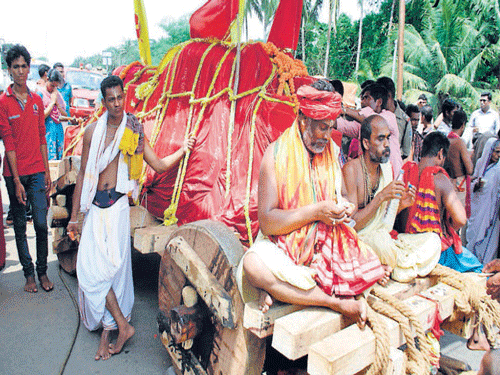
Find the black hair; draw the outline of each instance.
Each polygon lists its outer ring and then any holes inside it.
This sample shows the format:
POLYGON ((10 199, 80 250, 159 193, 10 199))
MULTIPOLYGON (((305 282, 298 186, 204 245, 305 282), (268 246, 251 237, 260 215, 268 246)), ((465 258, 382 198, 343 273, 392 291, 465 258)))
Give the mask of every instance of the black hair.
POLYGON ((403 101, 399 100, 395 100, 401 109, 402 110, 406 113, 407 106, 406 105, 403 101))
POLYGON ((27 49, 23 46, 19 44, 16 44, 7 51, 6 57, 5 59, 8 67, 10 68, 12 64, 13 61, 22 56, 26 62, 29 67, 31 61, 31 57, 27 49))
POLYGON ((435 131, 430 133, 424 138, 422 147, 421 152, 421 158, 428 157, 433 157, 437 156, 440 150, 443 150, 443 156, 446 157, 450 146, 450 142, 446 135, 439 131, 435 131))
POLYGON ((365 87, 362 91, 361 96, 365 95, 364 94, 364 93, 369 92, 375 101, 379 99, 382 99, 382 109, 386 109, 387 102, 388 98, 388 90, 383 86, 376 83, 375 83, 365 87))
POLYGON ((47 76, 49 82, 54 82, 61 83, 63 82, 63 78, 60 72, 57 70, 53 68, 48 71, 47 76))
POLYGON ((123 82, 121 78, 117 76, 113 75, 107 76, 109 77, 104 78, 102 82, 101 83, 101 92, 104 100, 106 97, 106 89, 111 88, 118 86, 120 86, 123 91, 123 82))
POLYGON ((429 105, 424 105, 420 111, 423 118, 425 118, 426 122, 430 123, 432 121, 433 115, 433 110, 431 106, 429 105))
POLYGON ((60 62, 56 62, 53 66, 54 69, 59 68, 59 67, 64 69, 64 65, 60 62))
POLYGON ((481 95, 481 97, 486 96, 487 96, 489 101, 493 100, 492 99, 492 95, 491 92, 482 92, 481 95))
POLYGON ((331 81, 329 81, 325 79, 320 79, 315 81, 310 85, 317 90, 322 91, 334 92, 334 88, 330 82, 331 81))
POLYGON ((335 91, 341 95, 342 97, 344 94, 344 87, 341 81, 337 79, 333 80, 330 80, 330 82, 332 85, 335 91))
POLYGON ((375 83, 375 81, 370 79, 365 81, 360 85, 360 86, 362 90, 366 87, 375 83))
POLYGON ((360 133, 360 144, 363 152, 365 150, 363 143, 363 140, 366 139, 370 140, 372 132, 372 122, 377 118, 381 116, 377 114, 372 114, 363 120, 361 124, 360 133))
POLYGON ((456 111, 455 111, 452 118, 452 129, 455 130, 460 129, 467 121, 467 116, 465 112, 461 109, 456 111))
POLYGON ((452 99, 450 98, 446 98, 443 102, 441 108, 441 112, 444 114, 452 111, 453 109, 458 108, 459 108, 459 104, 452 99))
POLYGON ((388 91, 392 98, 395 98, 395 94, 396 88, 394 82, 391 78, 384 76, 383 77, 379 77, 376 82, 376 83, 385 87, 388 91))
POLYGON ((421 96, 420 94, 418 98, 419 100, 423 100, 427 101, 428 100, 425 94, 421 94, 421 96))
POLYGON ((409 104, 406 108, 406 114, 410 117, 411 117, 411 113, 420 113, 420 110, 418 106, 413 104, 409 104))
POLYGON ((39 76, 42 77, 50 70, 50 68, 49 66, 45 64, 41 64, 38 69, 39 76))

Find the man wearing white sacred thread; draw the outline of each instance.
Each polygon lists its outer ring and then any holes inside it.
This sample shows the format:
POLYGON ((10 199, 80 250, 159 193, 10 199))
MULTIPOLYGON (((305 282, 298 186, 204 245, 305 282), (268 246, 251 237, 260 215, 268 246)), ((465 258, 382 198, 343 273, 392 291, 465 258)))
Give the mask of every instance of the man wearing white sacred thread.
POLYGON ((143 126, 134 116, 124 112, 124 104, 125 98, 122 80, 116 76, 111 76, 104 79, 101 84, 103 104, 107 110, 97 121, 86 128, 84 135, 81 165, 74 192, 71 219, 66 230, 73 236, 78 232, 77 219, 79 210, 86 213, 82 231, 77 260, 77 267, 80 313, 85 326, 90 330, 102 329, 101 339, 95 358, 105 360, 120 352, 127 340, 134 336, 135 330, 129 323, 134 300, 131 260, 129 192, 135 200, 139 194, 138 183, 142 170, 143 159, 158 173, 163 173, 176 166, 187 151, 193 148, 195 141, 193 137, 186 139, 182 147, 172 154, 162 159, 155 154, 144 135, 143 126), (118 328, 118 336, 115 343, 110 343, 109 332, 118 328))

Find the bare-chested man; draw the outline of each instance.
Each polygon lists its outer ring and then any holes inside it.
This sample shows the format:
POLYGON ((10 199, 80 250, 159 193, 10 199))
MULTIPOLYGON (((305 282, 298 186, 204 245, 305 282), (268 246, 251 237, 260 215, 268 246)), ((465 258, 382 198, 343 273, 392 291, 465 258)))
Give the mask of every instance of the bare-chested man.
POLYGON ((88 330, 103 328, 99 347, 94 359, 108 359, 113 354, 119 353, 128 339, 134 335, 135 329, 129 322, 134 301, 131 261, 130 234, 130 213, 128 193, 136 197, 138 193, 137 181, 141 174, 143 158, 157 173, 162 173, 175 166, 194 144, 194 138, 187 139, 181 148, 172 154, 162 159, 158 158, 145 138, 143 128, 135 117, 124 112, 124 100, 123 83, 118 76, 110 76, 103 80, 101 86, 104 107, 108 110, 97 122, 89 125, 84 134, 81 168, 78 176, 73 199, 72 215, 67 230, 74 235, 78 230, 77 219, 79 211, 86 212, 79 248, 77 263, 77 272, 79 284, 79 300, 81 317, 88 330), (119 330, 116 342, 111 345, 109 336, 110 330, 119 330))
POLYGON ((461 137, 464 131, 467 120, 467 116, 463 110, 458 110, 454 112, 452 119, 452 129, 448 135, 450 142, 450 146, 444 167, 452 180, 452 182, 456 188, 457 178, 473 174, 473 165, 470 154, 464 141, 461 137))
POLYGON ((373 249, 379 257, 382 263, 392 268, 392 278, 401 282, 408 282, 418 276, 426 276, 435 266, 439 259, 441 251, 441 244, 439 236, 434 233, 410 234, 400 234, 396 240, 391 237, 390 233, 393 228, 395 218, 397 213, 411 205, 415 196, 415 188, 407 186, 400 180, 393 180, 392 169, 389 159, 390 154, 389 141, 391 134, 384 118, 378 115, 372 115, 363 121, 361 128, 361 145, 363 152, 359 158, 351 160, 344 166, 343 171, 347 192, 347 198, 358 207, 352 218, 356 221, 355 228, 358 232, 359 238, 373 249), (388 208, 392 201, 397 205, 393 210, 388 208))
POLYGON ((271 297, 284 302, 296 304, 327 307, 351 317, 362 327, 366 320, 366 308, 364 302, 353 298, 387 275, 373 251, 358 239, 354 230, 347 225, 354 207, 342 198, 342 176, 338 161, 339 149, 331 139, 334 121, 340 112, 340 96, 332 92, 330 83, 320 80, 309 86, 301 86, 297 92, 301 108, 296 122, 268 147, 262 159, 259 181, 258 217, 262 234, 245 255, 239 269, 240 286, 244 300, 260 297, 261 308, 265 312, 272 303, 271 297), (249 296, 248 290, 253 291, 253 297, 249 296))

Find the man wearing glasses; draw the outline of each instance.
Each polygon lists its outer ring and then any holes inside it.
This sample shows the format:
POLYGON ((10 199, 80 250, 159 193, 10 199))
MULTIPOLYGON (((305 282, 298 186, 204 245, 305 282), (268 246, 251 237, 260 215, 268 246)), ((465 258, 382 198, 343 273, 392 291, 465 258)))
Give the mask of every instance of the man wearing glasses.
POLYGON ((488 132, 492 133, 491 136, 496 136, 500 128, 500 121, 498 112, 497 112, 490 107, 492 96, 490 92, 482 92, 480 99, 480 109, 478 109, 472 113, 471 118, 468 124, 468 128, 464 134, 464 139, 466 142, 469 149, 473 147, 474 140, 478 138, 480 134, 484 134, 488 132))

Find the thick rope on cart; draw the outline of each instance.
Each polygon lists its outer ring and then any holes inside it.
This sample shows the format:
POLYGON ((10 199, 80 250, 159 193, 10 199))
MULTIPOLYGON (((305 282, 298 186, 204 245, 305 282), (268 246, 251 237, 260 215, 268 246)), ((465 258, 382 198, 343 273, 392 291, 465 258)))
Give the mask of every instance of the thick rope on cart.
POLYGON ((420 322, 413 313, 411 308, 396 298, 383 292, 372 290, 371 294, 379 298, 370 302, 371 307, 380 314, 398 322, 404 335, 407 347, 406 352, 408 357, 407 372, 416 375, 425 375, 429 373, 431 352, 430 346, 425 335, 425 332, 420 322), (414 328, 419 344, 419 349, 417 348, 413 334, 412 327, 414 328))
POLYGON ((458 312, 471 319, 476 315, 476 325, 482 324, 489 344, 492 348, 497 346, 497 333, 500 326, 500 304, 495 300, 486 294, 486 289, 479 286, 473 282, 466 282, 467 276, 452 269, 438 264, 429 276, 434 276, 438 277, 438 281, 451 286, 457 289, 461 292, 455 299, 455 304, 456 308, 450 318, 450 321, 456 320, 458 312))
POLYGON ((369 306, 367 306, 367 324, 372 330, 375 336, 375 360, 368 369, 365 375, 375 375, 384 373, 384 370, 388 368, 390 349, 389 341, 390 343, 387 327, 375 311, 369 306))

